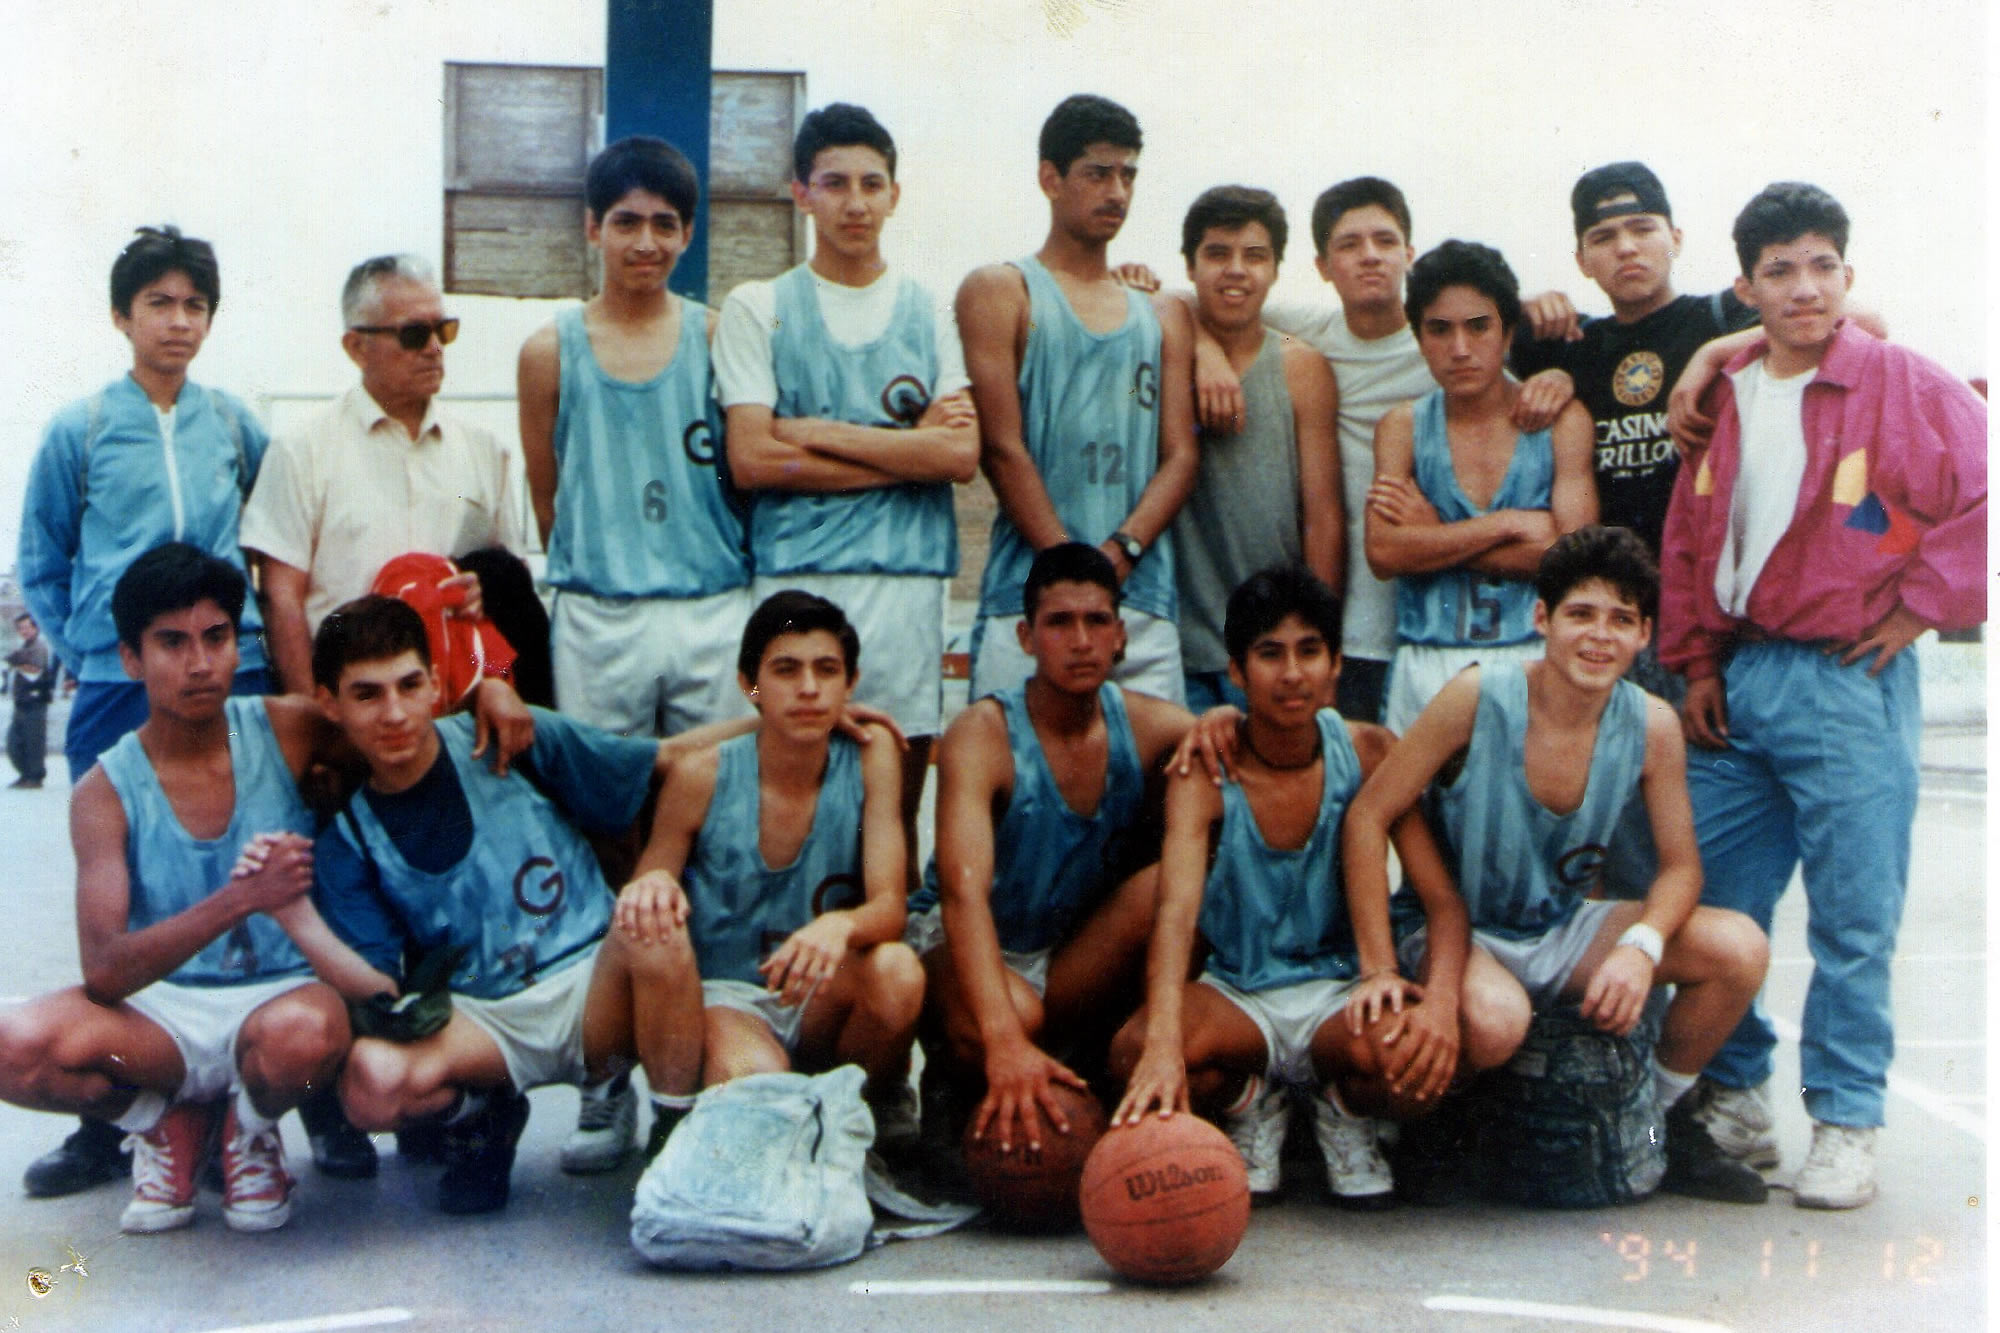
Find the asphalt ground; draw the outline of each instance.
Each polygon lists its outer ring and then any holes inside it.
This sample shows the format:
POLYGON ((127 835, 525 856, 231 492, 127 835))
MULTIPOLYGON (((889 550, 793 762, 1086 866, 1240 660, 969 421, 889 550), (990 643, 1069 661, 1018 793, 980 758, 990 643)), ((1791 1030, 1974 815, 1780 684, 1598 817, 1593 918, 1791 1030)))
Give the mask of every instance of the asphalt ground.
MULTIPOLYGON (((1849 1214, 1797 1210, 1781 1187, 1762 1208, 1726 1207, 1665 1196, 1612 1210, 1554 1213, 1480 1204, 1355 1216, 1327 1207, 1310 1163, 1291 1161, 1286 1201, 1257 1211, 1239 1252, 1213 1280, 1179 1291, 1148 1290, 1116 1282, 1082 1236, 1024 1237, 973 1230, 888 1246, 844 1267, 810 1274, 697 1277, 648 1270, 626 1242, 635 1166, 593 1180, 563 1176, 555 1156, 576 1109, 573 1090, 537 1090, 506 1213, 478 1219, 447 1219, 430 1208, 436 1169, 405 1167, 384 1137, 381 1175, 372 1182, 335 1182, 314 1174, 296 1118, 284 1122, 293 1167, 301 1177, 293 1221, 280 1233, 238 1236, 223 1227, 216 1196, 203 1194, 196 1226, 167 1236, 121 1237, 116 1224, 126 1193, 114 1185, 62 1200, 30 1201, 19 1193, 20 1172, 74 1122, 0 1106, 0 1330, 307 1330, 376 1327, 422 1330, 769 1329, 1225 1329, 1510 1330, 1598 1326, 1676 1330, 1955 1330, 1987 1327, 1985 757, 1983 727, 1931 727, 1906 916, 1894 973, 1899 1050, 1879 1153, 1881 1198, 1849 1214), (55 1280, 46 1297, 30 1294, 31 1267, 55 1280)), ((77 967, 61 761, 43 792, 0 791, 0 889, 11 900, 0 948, 0 1004, 76 981, 77 967)), ((1785 1031, 1776 1086, 1796 1085, 1795 1028, 1807 976, 1803 897, 1795 886, 1779 908, 1767 996, 1785 1031)), ((1779 1097, 1783 1185, 1803 1158, 1810 1128, 1796 1098, 1779 1097)))

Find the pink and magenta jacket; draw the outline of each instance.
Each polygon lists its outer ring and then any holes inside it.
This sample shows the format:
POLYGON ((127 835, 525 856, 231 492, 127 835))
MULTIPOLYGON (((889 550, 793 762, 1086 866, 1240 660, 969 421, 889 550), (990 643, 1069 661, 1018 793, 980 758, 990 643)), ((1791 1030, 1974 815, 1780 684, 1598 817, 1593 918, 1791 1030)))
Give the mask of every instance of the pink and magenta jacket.
POLYGON ((1733 359, 1703 397, 1717 424, 1709 445, 1686 459, 1676 482, 1661 544, 1660 658, 1692 681, 1718 674, 1719 656, 1746 626, 1775 638, 1853 642, 1900 604, 1933 626, 1956 630, 1986 620, 1987 405, 1966 383, 1908 349, 1882 342, 1843 320, 1803 398, 1807 462, 1795 515, 1752 589, 1746 621, 1725 614, 1713 589, 1739 465, 1742 432, 1729 375, 1765 352, 1763 339, 1733 359))

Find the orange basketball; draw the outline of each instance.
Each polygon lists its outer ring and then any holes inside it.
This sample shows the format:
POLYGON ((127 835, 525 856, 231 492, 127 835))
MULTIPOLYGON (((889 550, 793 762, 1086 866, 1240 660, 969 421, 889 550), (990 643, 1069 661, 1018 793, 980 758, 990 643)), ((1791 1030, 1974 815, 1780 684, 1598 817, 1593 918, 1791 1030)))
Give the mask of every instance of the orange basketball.
POLYGON ((1247 1228, 1251 1204, 1247 1175, 1238 1151, 1220 1130, 1195 1115, 1178 1113, 1166 1119, 1149 1113, 1138 1125, 1116 1127, 1105 1133, 1084 1168, 1080 1201, 1084 1228, 1103 1259, 1120 1274, 1141 1281, 1166 1284, 1191 1282, 1216 1271, 1232 1256, 1247 1228))
POLYGON ((990 1130, 984 1139, 974 1140, 970 1124, 963 1142, 966 1170, 976 1198, 1004 1224, 1024 1229, 1053 1230, 1074 1227, 1078 1216, 1078 1186, 1086 1161, 1104 1131, 1107 1117, 1096 1096, 1053 1081, 1049 1086, 1071 1127, 1066 1135, 1044 1121, 1040 1151, 1032 1154, 1024 1143, 1015 1142, 1011 1153, 1000 1152, 998 1130, 990 1130))

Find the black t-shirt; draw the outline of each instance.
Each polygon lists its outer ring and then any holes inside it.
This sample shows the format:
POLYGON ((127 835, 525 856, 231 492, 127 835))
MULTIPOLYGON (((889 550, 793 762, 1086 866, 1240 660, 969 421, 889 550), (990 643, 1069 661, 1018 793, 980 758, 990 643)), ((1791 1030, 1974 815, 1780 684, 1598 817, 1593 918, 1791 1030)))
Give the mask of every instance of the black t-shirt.
POLYGON ((441 747, 432 767, 411 787, 393 794, 362 788, 366 801, 398 851, 412 868, 428 874, 442 874, 458 864, 471 848, 473 823, 470 807, 451 757, 441 747))
POLYGON ((1524 319, 1517 331, 1511 357, 1514 374, 1523 379, 1548 368, 1561 368, 1571 374, 1577 395, 1595 420, 1594 470, 1603 524, 1632 527, 1657 556, 1665 517, 1679 463, 1667 426, 1668 395, 1694 353, 1706 342, 1757 323, 1757 314, 1728 290, 1713 296, 1682 295, 1642 319, 1625 325, 1608 316, 1585 319, 1581 341, 1534 340, 1524 319))

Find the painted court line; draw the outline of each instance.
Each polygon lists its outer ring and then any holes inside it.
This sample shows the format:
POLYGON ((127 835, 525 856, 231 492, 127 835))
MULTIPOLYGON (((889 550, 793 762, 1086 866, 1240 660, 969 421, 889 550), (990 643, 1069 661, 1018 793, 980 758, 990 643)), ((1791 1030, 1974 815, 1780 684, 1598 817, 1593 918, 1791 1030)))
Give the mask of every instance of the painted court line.
MULTIPOLYGON (((1973 1114, 1950 1099, 1892 1071, 1887 1076, 1888 1090, 1953 1127, 1985 1143, 1986 1129, 1983 1116, 1973 1114)), ((1789 1020, 1775 1015, 1770 1018, 1780 1037, 1789 1042, 1797 1043, 1801 1035, 1799 1028, 1789 1020)))
POLYGON ((960 1279, 956 1280, 893 1280, 857 1281, 850 1284, 850 1295, 987 1295, 992 1294, 1093 1295, 1109 1293, 1112 1283, 1103 1280, 1013 1279, 960 1279))
POLYGON ((1466 1296, 1440 1295, 1424 1300, 1425 1308, 1441 1311, 1498 1315, 1594 1326, 1655 1331, 1659 1333, 1732 1333, 1728 1326, 1707 1321, 1641 1312, 1594 1307, 1466 1296))
POLYGON ((415 1318, 411 1311, 398 1307, 382 1307, 374 1309, 338 1314, 323 1315, 210 1330, 205 1333, 323 1333, 327 1331, 378 1327, 384 1325, 407 1322, 415 1318))

